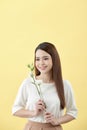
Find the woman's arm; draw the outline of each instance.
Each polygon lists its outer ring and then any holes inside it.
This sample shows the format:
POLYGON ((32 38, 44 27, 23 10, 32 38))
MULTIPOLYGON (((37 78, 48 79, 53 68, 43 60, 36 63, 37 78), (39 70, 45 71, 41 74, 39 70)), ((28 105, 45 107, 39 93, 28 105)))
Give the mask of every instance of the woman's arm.
POLYGON ((35 105, 35 110, 29 111, 31 110, 21 109, 12 114, 15 116, 26 118, 27 118, 31 117, 29 118, 34 117, 40 114, 45 110, 45 106, 43 101, 42 100, 38 100, 38 101, 35 105))
POLYGON ((58 119, 57 120, 58 123, 61 124, 69 122, 73 120, 74 119, 76 119, 72 116, 67 114, 63 116, 58 119))
POLYGON ((58 119, 54 117, 55 116, 50 113, 46 112, 45 114, 45 118, 47 123, 51 123, 53 125, 60 125, 64 123, 66 123, 72 121, 74 119, 76 119, 72 116, 67 114, 63 116, 62 116, 59 118, 58 119))
POLYGON ((21 109, 17 111, 12 115, 25 118, 34 117, 35 115, 35 111, 31 111, 23 109, 21 109))

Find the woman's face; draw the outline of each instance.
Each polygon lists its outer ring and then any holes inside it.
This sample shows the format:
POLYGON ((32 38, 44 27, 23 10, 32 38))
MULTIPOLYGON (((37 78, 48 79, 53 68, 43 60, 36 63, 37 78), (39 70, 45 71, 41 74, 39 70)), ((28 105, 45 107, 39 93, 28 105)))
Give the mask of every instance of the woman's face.
POLYGON ((52 59, 50 55, 46 52, 40 49, 39 48, 36 52, 35 59, 35 64, 36 68, 41 72, 39 73, 44 73, 45 74, 51 72, 53 64, 52 63, 52 59))

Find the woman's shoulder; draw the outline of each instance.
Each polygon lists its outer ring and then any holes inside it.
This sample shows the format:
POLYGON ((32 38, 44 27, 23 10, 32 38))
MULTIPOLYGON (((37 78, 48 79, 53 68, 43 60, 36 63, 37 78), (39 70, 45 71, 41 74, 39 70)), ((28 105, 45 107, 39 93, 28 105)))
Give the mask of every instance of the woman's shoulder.
POLYGON ((29 85, 30 87, 30 78, 29 77, 25 77, 27 78, 23 79, 20 85, 18 90, 21 92, 26 92, 30 89, 29 85))
POLYGON ((26 78, 22 80, 20 87, 22 88, 26 88, 25 87, 30 85, 31 81, 32 80, 28 77, 26 77, 26 78))
POLYGON ((23 79, 22 83, 26 84, 29 83, 30 83, 30 78, 29 77, 25 77, 27 78, 23 79))
POLYGON ((70 81, 68 80, 63 80, 64 89, 65 91, 73 89, 72 88, 72 86, 70 81))
POLYGON ((71 85, 70 81, 69 80, 65 80, 64 78, 63 83, 65 85, 71 85))

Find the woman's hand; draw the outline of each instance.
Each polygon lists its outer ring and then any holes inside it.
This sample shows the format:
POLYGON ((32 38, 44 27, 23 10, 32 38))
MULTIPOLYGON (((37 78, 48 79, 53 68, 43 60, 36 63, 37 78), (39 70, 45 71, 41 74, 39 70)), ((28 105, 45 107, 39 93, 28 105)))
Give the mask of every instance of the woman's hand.
POLYGON ((55 118, 53 114, 48 112, 45 112, 44 119, 45 117, 46 123, 50 123, 55 126, 58 125, 59 125, 58 119, 56 118, 55 118))
POLYGON ((38 102, 34 105, 36 105, 35 108, 34 115, 36 116, 40 114, 44 111, 45 111, 45 105, 43 101, 42 100, 38 100, 38 102))

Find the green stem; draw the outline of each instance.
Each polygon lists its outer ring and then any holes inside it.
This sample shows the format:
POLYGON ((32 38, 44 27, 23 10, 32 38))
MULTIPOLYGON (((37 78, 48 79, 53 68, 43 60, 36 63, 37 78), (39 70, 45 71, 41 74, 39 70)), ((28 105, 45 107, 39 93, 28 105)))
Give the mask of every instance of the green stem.
POLYGON ((32 76, 33 80, 34 82, 33 82, 36 87, 36 88, 41 99, 42 99, 41 93, 39 91, 37 84, 36 85, 35 80, 33 74, 32 76))

